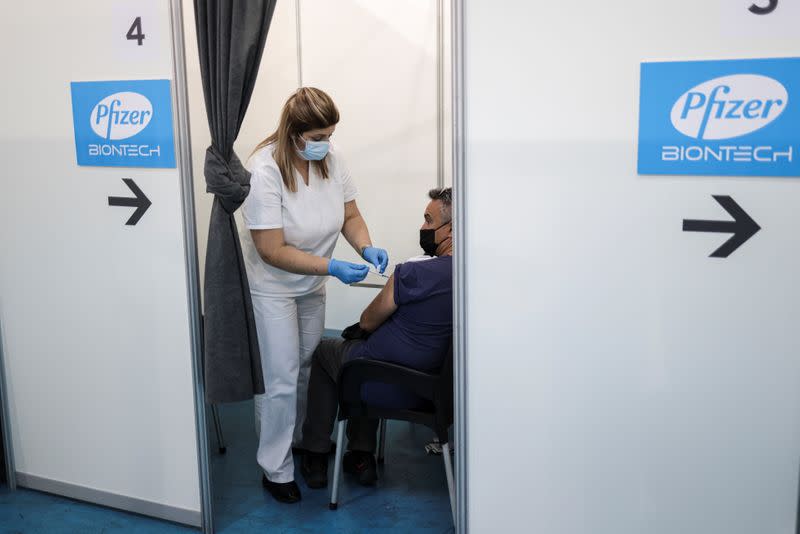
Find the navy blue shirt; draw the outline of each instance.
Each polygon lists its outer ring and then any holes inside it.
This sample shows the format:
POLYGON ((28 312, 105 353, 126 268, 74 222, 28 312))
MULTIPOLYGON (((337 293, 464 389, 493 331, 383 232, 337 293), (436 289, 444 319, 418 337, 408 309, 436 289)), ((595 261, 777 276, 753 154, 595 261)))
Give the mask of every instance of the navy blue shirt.
MULTIPOLYGON (((396 266, 394 274, 394 299, 397 309, 364 343, 354 347, 348 358, 367 358, 395 363, 423 371, 434 371, 441 367, 452 336, 452 256, 442 256, 427 260, 403 263, 396 266)), ((394 408, 412 407, 418 403, 418 398, 405 391, 383 385, 368 385, 363 390, 364 400, 371 403, 394 408)))

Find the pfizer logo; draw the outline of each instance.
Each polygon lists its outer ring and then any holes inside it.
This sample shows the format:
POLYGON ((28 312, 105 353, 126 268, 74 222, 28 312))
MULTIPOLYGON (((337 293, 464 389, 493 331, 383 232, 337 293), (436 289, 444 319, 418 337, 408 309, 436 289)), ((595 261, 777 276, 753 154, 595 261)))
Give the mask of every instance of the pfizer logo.
POLYGON ((112 140, 119 140, 129 138, 144 130, 153 117, 153 110, 151 102, 143 95, 133 92, 119 92, 106 97, 95 105, 90 116, 91 127, 96 134, 105 139, 112 140))
POLYGON ((781 115, 788 105, 788 94, 786 88, 779 82, 767 76, 748 74, 741 74, 716 78, 697 85, 680 96, 673 106, 671 112, 671 122, 678 131, 690 137, 705 140, 719 140, 737 137, 759 130, 775 120, 781 115))

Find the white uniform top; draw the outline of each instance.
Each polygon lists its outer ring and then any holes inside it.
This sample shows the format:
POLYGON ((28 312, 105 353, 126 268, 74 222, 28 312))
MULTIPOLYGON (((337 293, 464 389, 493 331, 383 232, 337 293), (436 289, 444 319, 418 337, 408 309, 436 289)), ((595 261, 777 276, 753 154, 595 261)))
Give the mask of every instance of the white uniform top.
POLYGON ((286 244, 313 255, 330 258, 335 247, 344 222, 344 204, 355 199, 357 192, 348 170, 332 144, 326 159, 329 179, 323 179, 313 162, 309 165, 309 184, 306 185, 301 175, 293 168, 298 189, 294 193, 284 186, 281 174, 273 157, 274 145, 269 145, 257 151, 247 163, 252 174, 250 192, 242 206, 242 213, 245 225, 240 234, 244 258, 251 292, 256 295, 267 296, 302 296, 320 289, 326 282, 328 276, 300 275, 281 270, 266 263, 257 252, 249 230, 282 228, 286 244))

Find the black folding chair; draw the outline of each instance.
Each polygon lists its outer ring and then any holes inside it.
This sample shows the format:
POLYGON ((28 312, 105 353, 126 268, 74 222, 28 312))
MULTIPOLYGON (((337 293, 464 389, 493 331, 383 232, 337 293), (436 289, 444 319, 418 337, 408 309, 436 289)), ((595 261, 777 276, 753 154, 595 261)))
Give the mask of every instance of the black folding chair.
MULTIPOLYGON (((345 424, 348 419, 354 417, 367 417, 385 420, 401 420, 424 425, 432 429, 441 443, 452 513, 455 522, 454 497, 454 482, 450 455, 449 428, 453 421, 453 351, 451 342, 439 374, 426 373, 393 363, 364 359, 355 359, 344 364, 339 374, 339 403, 337 441, 330 509, 336 511, 338 504, 338 493, 344 444, 345 424), (362 401, 361 395, 362 385, 372 382, 400 386, 426 400, 423 408, 411 410, 393 410, 370 405, 362 401)), ((379 458, 383 457, 386 421, 382 421, 379 458)))

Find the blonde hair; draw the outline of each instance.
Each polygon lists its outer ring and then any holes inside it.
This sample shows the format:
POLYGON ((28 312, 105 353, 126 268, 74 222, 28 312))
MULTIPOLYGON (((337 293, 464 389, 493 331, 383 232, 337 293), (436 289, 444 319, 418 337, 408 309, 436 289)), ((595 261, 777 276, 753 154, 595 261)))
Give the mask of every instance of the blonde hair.
MULTIPOLYGON (((339 112, 330 96, 320 89, 309 87, 301 87, 289 97, 284 105, 277 130, 255 147, 254 152, 270 144, 275 144, 273 156, 281 173, 284 184, 292 192, 297 192, 297 185, 293 169, 293 158, 296 153, 295 136, 299 136, 307 131, 327 128, 339 123, 339 112)), ((324 179, 328 179, 328 168, 326 162, 327 156, 321 160, 309 162, 315 165, 324 179)))

